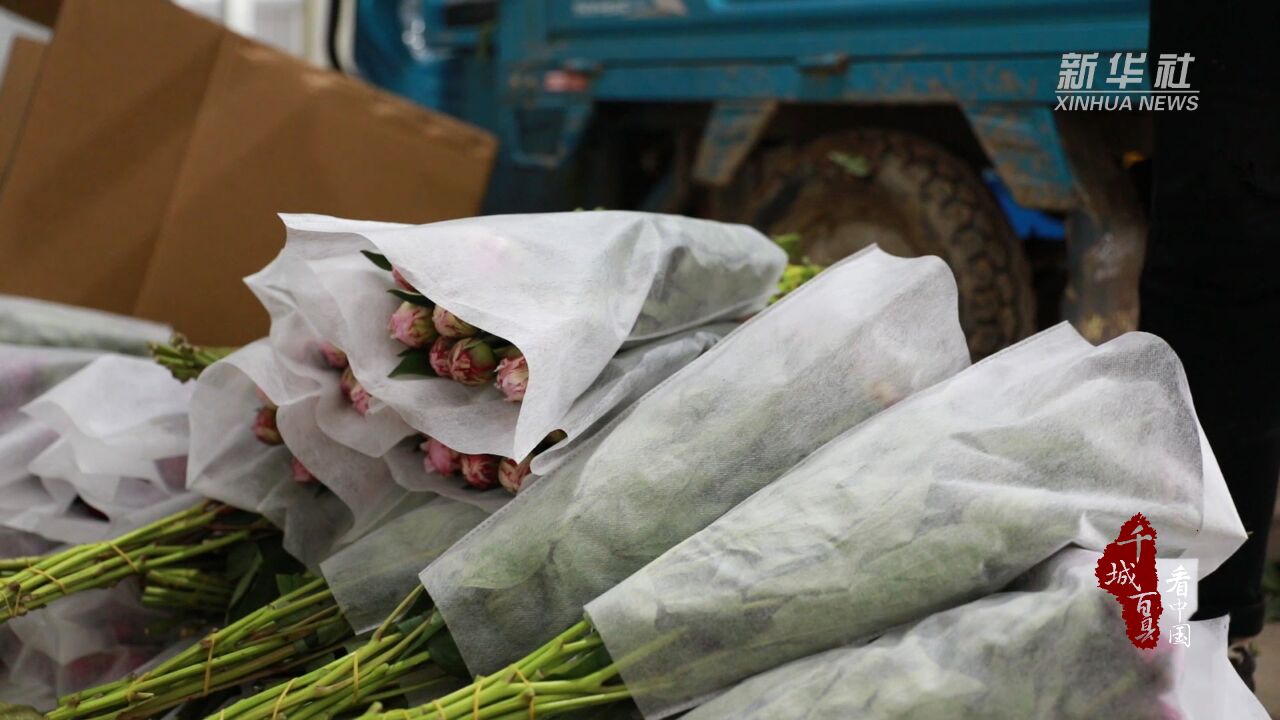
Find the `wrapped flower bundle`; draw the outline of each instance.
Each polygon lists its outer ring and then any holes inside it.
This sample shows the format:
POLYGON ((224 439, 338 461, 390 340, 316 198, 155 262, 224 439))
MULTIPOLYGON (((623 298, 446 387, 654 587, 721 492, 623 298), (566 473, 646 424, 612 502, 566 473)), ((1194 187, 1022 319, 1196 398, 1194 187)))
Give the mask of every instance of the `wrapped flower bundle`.
MULTIPOLYGON (((745 681, 684 716, 689 720, 798 720, 891 719, 909 716, 923 720, 1050 717, 1055 718, 1148 718, 1152 720, 1199 717, 1192 704, 1174 697, 1173 687, 1183 680, 1172 645, 1148 654, 1129 643, 1116 604, 1098 590, 1092 573, 1099 554, 1067 549, 1020 579, 1010 590, 950 609, 886 634, 865 645, 841 648, 783 665, 745 681)), ((1222 644, 1206 643, 1195 646, 1200 654, 1220 654, 1222 644)), ((1222 686, 1225 694, 1245 691, 1242 683, 1222 686)))
POLYGON ((567 455, 556 470, 528 489, 424 571, 422 578, 472 671, 493 671, 546 641, 555 627, 573 623, 586 603, 700 529, 774 479, 828 439, 878 413, 901 398, 944 379, 967 365, 968 354, 955 309, 955 285, 945 267, 933 258, 904 260, 870 249, 835 266, 746 323, 629 408, 606 429, 567 455))
MULTIPOLYGON (((442 699, 448 718, 469 691, 479 696, 483 717, 503 717, 527 707, 531 697, 586 705, 630 694, 650 719, 674 714, 760 671, 848 643, 867 640, 901 625, 999 590, 1070 543, 1099 550, 1136 507, 1160 530, 1160 552, 1198 557, 1204 573, 1219 565, 1244 538, 1238 517, 1217 500, 1226 489, 1198 428, 1180 366, 1168 347, 1153 337, 1132 333, 1095 349, 1065 325, 996 355, 846 432, 700 531, 584 606, 589 621, 455 696, 442 699), (534 674, 544 660, 553 664, 582 663, 591 671, 560 679, 534 674), (605 648, 588 661, 580 651, 598 644, 605 648), (534 685, 526 693, 521 674, 534 685)), ((432 717, 431 704, 416 713, 432 717)))
POLYGON ((0 344, 40 347, 50 350, 54 348, 72 348, 85 351, 112 352, 139 356, 147 353, 149 343, 162 341, 171 334, 171 329, 162 324, 131 317, 31 298, 0 295, 0 344))
MULTIPOLYGON (((556 430, 564 433, 563 447, 676 370, 669 351, 633 355, 627 377, 605 375, 619 354, 681 337, 683 363, 707 347, 707 335, 686 335, 711 321, 736 319, 763 306, 772 294, 785 257, 769 240, 750 228, 657 215, 597 212, 475 218, 416 227, 347 221, 313 216, 284 216, 289 238, 280 256, 248 282, 273 315, 272 346, 279 352, 297 344, 301 325, 344 352, 352 384, 368 395, 369 408, 390 408, 423 437, 470 459, 467 476, 473 486, 499 487, 494 468, 505 464, 508 490, 524 487, 524 464, 535 475, 546 471, 534 456, 556 430)), ((426 486, 422 479, 406 479, 407 485, 426 486)))
MULTIPOLYGON (((431 495, 416 496, 396 484, 385 461, 334 441, 333 435, 320 427, 320 418, 348 413, 351 422, 379 422, 384 418, 358 418, 327 390, 336 389, 336 376, 328 387, 314 384, 307 377, 291 372, 266 341, 255 341, 207 369, 197 380, 191 403, 191 453, 188 465, 188 486, 200 494, 261 514, 283 531, 285 548, 313 569, 336 549, 355 540, 386 519, 429 500, 431 495), (332 414, 317 407, 326 402, 337 408, 332 414)), ((327 375, 318 369, 319 353, 306 353, 319 378, 327 375)), ((395 418, 388 418, 392 428, 403 428, 395 418)))

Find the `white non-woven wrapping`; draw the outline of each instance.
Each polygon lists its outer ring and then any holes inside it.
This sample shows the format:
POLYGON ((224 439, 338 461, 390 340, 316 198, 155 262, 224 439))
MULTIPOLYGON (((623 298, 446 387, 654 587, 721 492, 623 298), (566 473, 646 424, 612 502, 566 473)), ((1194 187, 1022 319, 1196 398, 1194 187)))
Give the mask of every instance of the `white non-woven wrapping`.
POLYGON ((823 443, 906 396, 954 374, 968 364, 968 351, 957 319, 955 282, 938 258, 901 259, 872 248, 840 262, 749 321, 642 398, 590 440, 568 454, 557 469, 527 489, 425 570, 421 580, 446 620, 469 668, 476 673, 492 671, 530 652, 581 616, 582 606, 770 482, 823 443))
POLYGON ((198 379, 191 404, 191 439, 187 481, 189 489, 234 506, 262 514, 283 530, 285 549, 312 568, 337 548, 362 536, 392 512, 402 512, 431 497, 406 491, 393 480, 386 463, 333 441, 318 429, 314 404, 319 401, 317 394, 293 395, 287 384, 297 376, 281 372, 269 342, 260 339, 207 368, 198 379), (277 423, 284 445, 266 446, 253 435, 252 424, 261 402, 255 395, 255 385, 279 406, 277 423), (317 477, 318 483, 299 484, 291 478, 291 457, 295 457, 317 477))
POLYGON ((416 227, 348 221, 320 216, 285 215, 288 243, 278 258, 247 281, 274 316, 298 312, 326 339, 345 349, 356 377, 374 398, 394 408, 410 425, 461 452, 523 458, 563 422, 566 413, 623 345, 651 340, 714 321, 735 319, 762 307, 773 292, 785 262, 785 254, 763 235, 745 226, 646 213, 593 211, 587 212, 477 217, 416 227), (359 251, 381 252, 427 297, 473 325, 510 341, 524 353, 530 369, 528 389, 521 404, 509 403, 491 386, 467 387, 446 379, 426 377, 388 377, 404 348, 389 337, 385 324, 401 301, 387 292, 394 287, 390 274, 372 265, 359 251))
POLYGON ((0 364, 23 358, 22 370, 0 374, 11 381, 7 392, 27 396, 36 388, 48 388, 0 426, 0 524, 64 542, 89 542, 133 529, 196 501, 183 488, 183 465, 188 440, 186 414, 191 389, 174 380, 166 370, 147 360, 118 355, 32 348, 5 348, 0 364), (25 390, 14 374, 42 378, 25 390), (97 516, 78 504, 78 500, 97 511, 97 516))
MULTIPOLYGON (((534 456, 531 466, 532 475, 525 481, 526 487, 554 469, 574 448, 620 414, 636 400, 679 369, 695 359, 737 326, 729 323, 715 323, 626 349, 610 360, 595 381, 569 409, 561 425, 568 438, 534 456)), ((512 498, 506 491, 478 492, 459 478, 447 478, 426 470, 417 442, 406 442, 389 452, 386 459, 397 482, 414 492, 430 492, 472 504, 491 513, 503 506, 512 498)))
POLYGON ((865 645, 835 649, 786 664, 750 678, 684 716, 688 720, 837 720, 858 719, 1021 720, 1028 718, 1125 718, 1159 720, 1221 720, 1269 717, 1226 661, 1226 640, 1204 623, 1191 624, 1192 647, 1169 644, 1164 635, 1156 649, 1139 650, 1128 641, 1118 602, 1098 588, 1093 570, 1100 555, 1082 550, 1066 550, 1015 583, 1012 589, 951 609, 890 632, 865 645))
POLYGON ((1198 557, 1202 573, 1217 567, 1245 538, 1236 514, 1205 506, 1222 476, 1205 474, 1202 439, 1182 369, 1171 348, 1154 336, 1131 332, 1095 349, 1065 323, 1005 350, 834 439, 777 480, 585 607, 612 656, 624 664, 621 674, 649 719, 668 716, 756 673, 788 661, 875 636, 891 628, 999 590, 1021 574, 1070 544, 1101 551, 1130 516, 1141 511, 1155 527, 1162 555, 1198 557))
POLYGON ((146 661, 161 649, 160 641, 148 634, 147 624, 163 619, 162 615, 140 605, 136 580, 128 580, 111 588, 95 589, 72 595, 36 612, 13 619, 0 628, 0 701, 32 706, 42 710, 50 710, 56 705, 58 697, 123 677, 146 661))
POLYGON ((356 633, 361 634, 377 627, 417 585, 418 572, 489 515, 475 506, 445 498, 437 498, 384 524, 322 562, 320 570, 338 605, 356 633))
POLYGON ((173 332, 164 324, 96 310, 18 296, 0 295, 0 343, 16 345, 94 349, 137 355, 146 355, 148 342, 164 342, 173 332))
POLYGON ((271 399, 282 407, 310 407, 316 426, 326 437, 370 457, 381 457, 404 438, 416 434, 395 410, 373 397, 365 415, 360 415, 340 388, 342 371, 331 367, 323 360, 321 335, 289 303, 291 298, 269 288, 258 293, 267 308, 274 308, 269 345, 273 351, 270 375, 274 377, 271 399))

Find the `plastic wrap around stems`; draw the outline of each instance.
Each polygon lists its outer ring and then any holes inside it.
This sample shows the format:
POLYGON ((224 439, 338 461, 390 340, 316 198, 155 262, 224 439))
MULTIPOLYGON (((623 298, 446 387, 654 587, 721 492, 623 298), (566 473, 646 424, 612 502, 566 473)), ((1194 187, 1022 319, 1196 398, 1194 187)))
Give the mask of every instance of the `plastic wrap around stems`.
POLYGON ((416 586, 418 572, 489 515, 475 506, 445 498, 437 498, 379 527, 321 563, 321 573, 348 622, 358 635, 379 626, 416 586))
POLYGON ((148 342, 164 342, 173 332, 167 325, 96 310, 18 296, 0 295, 0 343, 31 346, 84 348, 138 355, 146 355, 148 342))
POLYGON ((90 590, 67 597, 39 612, 13 619, 0 629, 0 700, 47 709, 56 705, 57 697, 124 676, 161 650, 160 641, 148 635, 147 625, 163 615, 140 605, 136 581, 129 580, 111 588, 90 590))
POLYGON ((684 716, 686 720, 815 720, 876 719, 1103 718, 1203 720, 1250 717, 1248 707, 1268 717, 1228 665, 1224 639, 1215 644, 1211 628, 1192 626, 1192 647, 1173 645, 1164 640, 1154 650, 1138 650, 1127 639, 1118 602, 1098 588, 1093 572, 1099 554, 1081 550, 1066 550, 1017 581, 1011 589, 937 614, 884 635, 867 645, 841 648, 791 662, 748 679, 684 716), (1229 704, 1241 711, 1228 715, 1215 712, 1229 704), (1222 682, 1203 683, 1205 673, 1212 673, 1222 682), (1213 673, 1224 665, 1228 673, 1213 673))
POLYGON ((666 717, 763 669, 874 635, 997 590, 1070 543, 1101 551, 1130 516, 1141 511, 1157 530, 1162 554, 1198 557, 1203 573, 1217 567, 1245 538, 1219 473, 1205 471, 1207 454, 1181 367, 1171 348, 1154 336, 1132 332, 1095 349, 1065 323, 993 356, 833 440, 776 481, 585 607, 647 718, 666 717))
POLYGON ((410 425, 461 452, 523 458, 553 430, 559 429, 568 410, 624 344, 651 340, 717 320, 734 319, 762 307, 773 292, 786 255, 764 236, 748 227, 640 212, 586 212, 480 217, 414 227, 352 222, 319 216, 283 216, 288 232, 286 247, 275 261, 247 281, 274 313, 290 307, 303 314, 323 337, 346 350, 353 372, 371 396, 395 408, 410 425), (527 358, 530 381, 522 403, 510 403, 492 386, 468 387, 444 378, 388 376, 404 347, 387 336, 386 321, 401 301, 387 292, 394 287, 391 276, 362 257, 361 250, 382 252, 421 293, 467 322, 513 343, 527 358))
POLYGON ((265 516, 284 532, 284 548, 312 569, 338 547, 361 536, 394 511, 406 511, 430 497, 411 495, 395 484, 385 463, 328 440, 316 425, 313 396, 279 406, 277 423, 284 445, 265 446, 252 433, 253 414, 261 404, 255 394, 255 384, 270 397, 289 397, 282 386, 288 377, 278 372, 271 347, 262 339, 215 363, 201 374, 191 401, 191 444, 187 481, 189 488, 204 495, 265 516), (318 482, 302 484, 292 480, 290 464, 294 456, 316 476, 318 482))
MULTIPOLYGON (((525 482, 526 487, 555 468, 579 444, 599 430, 636 400, 682 367, 691 362, 737 326, 729 323, 716 323, 626 349, 612 358, 592 384, 566 413, 561 428, 569 437, 535 456, 531 464, 532 475, 525 482)), ((427 491, 472 504, 491 513, 506 504, 512 496, 505 492, 477 492, 457 478, 447 478, 425 470, 422 455, 416 441, 403 443, 385 456, 393 475, 402 486, 417 492, 427 491)))
MULTIPOLYGON (((89 542, 128 531, 196 501, 182 488, 188 435, 186 417, 190 389, 174 380, 164 369, 144 359, 107 354, 98 356, 21 408, 24 417, 13 420, 0 436, 0 459, 6 469, 0 473, 0 523, 63 542, 89 542), (86 511, 78 501, 98 511, 96 515, 86 511)), ((27 349, 26 354, 51 352, 43 349, 27 349)))
POLYGON ((955 283, 948 269, 938 258, 900 259, 871 248, 834 266, 755 317, 631 406, 619 418, 564 458, 561 466, 521 494, 425 570, 421 580, 441 611, 472 672, 491 672, 531 651, 579 618, 584 604, 704 526, 778 476, 823 443, 906 396, 950 376, 968 364, 968 351, 957 319, 955 283))

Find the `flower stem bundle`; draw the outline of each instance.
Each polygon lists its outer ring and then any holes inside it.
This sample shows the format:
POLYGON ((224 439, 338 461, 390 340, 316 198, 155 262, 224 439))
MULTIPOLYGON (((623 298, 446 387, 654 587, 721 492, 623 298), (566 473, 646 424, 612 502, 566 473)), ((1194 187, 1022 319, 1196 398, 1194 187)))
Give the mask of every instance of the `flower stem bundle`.
POLYGON ((191 345, 183 335, 175 333, 169 343, 150 343, 148 347, 153 359, 159 364, 167 368, 176 379, 185 382, 197 378, 204 369, 233 352, 237 348, 231 347, 203 347, 191 345))
POLYGON ((616 679, 619 669, 606 652, 601 638, 588 621, 583 620, 524 658, 495 673, 477 678, 474 683, 426 704, 407 710, 396 710, 377 716, 389 720, 408 720, 415 717, 430 720, 522 720, 533 717, 546 718, 577 710, 623 701, 630 697, 630 691, 616 679))
POLYGON ((287 716, 291 720, 332 717, 341 712, 360 708, 370 703, 406 692, 395 684, 427 665, 432 660, 428 642, 444 628, 443 618, 433 608, 424 607, 422 587, 418 587, 396 608, 364 644, 349 653, 303 675, 297 676, 235 703, 212 716, 218 720, 265 720, 287 716))
POLYGON ((78 545, 34 559, 21 569, 3 576, 3 584, 0 588, 0 624, 44 606, 61 597, 91 589, 111 586, 127 577, 177 565, 224 549, 258 535, 269 526, 259 519, 236 522, 236 510, 218 503, 206 502, 110 540, 78 545))
POLYGON ((141 600, 144 605, 155 608, 172 610, 178 608, 198 614, 210 615, 224 613, 230 603, 233 587, 225 577, 189 567, 151 569, 145 574, 141 600))
POLYGON ((115 717, 140 718, 159 714, 190 700, 257 679, 273 676, 331 653, 353 634, 329 590, 321 579, 311 579, 303 585, 221 629, 211 632, 196 643, 147 672, 61 698, 58 708, 47 714, 48 720, 115 717))

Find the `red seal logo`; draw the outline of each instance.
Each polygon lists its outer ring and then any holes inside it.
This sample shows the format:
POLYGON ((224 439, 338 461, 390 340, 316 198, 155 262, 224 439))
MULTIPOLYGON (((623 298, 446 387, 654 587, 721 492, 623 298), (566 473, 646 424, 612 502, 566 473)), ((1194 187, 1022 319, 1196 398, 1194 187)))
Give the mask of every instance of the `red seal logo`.
POLYGON ((1159 620, 1163 609, 1159 592, 1156 564, 1156 531, 1140 512, 1124 523, 1116 540, 1107 546, 1094 571, 1100 587, 1113 595, 1121 605, 1128 637, 1137 648, 1154 649, 1160 637, 1159 620))

